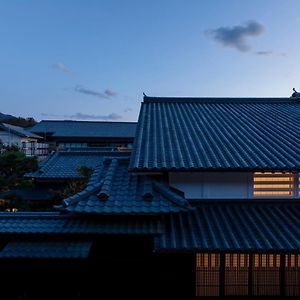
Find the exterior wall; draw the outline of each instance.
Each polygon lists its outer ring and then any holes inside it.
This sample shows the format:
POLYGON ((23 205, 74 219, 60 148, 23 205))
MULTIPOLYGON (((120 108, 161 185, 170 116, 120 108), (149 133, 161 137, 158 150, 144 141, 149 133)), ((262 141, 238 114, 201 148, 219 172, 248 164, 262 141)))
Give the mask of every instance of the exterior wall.
POLYGON ((22 138, 18 136, 13 134, 6 131, 0 130, 0 139, 4 145, 16 145, 20 147, 21 147, 22 143, 22 138))
POLYGON ((189 172, 185 173, 181 172, 175 173, 170 172, 169 175, 169 184, 173 187, 184 192, 187 199, 228 199, 226 198, 235 199, 243 199, 252 198, 252 180, 253 174, 244 172, 211 172, 207 173, 201 172, 189 172))
POLYGON ((48 144, 44 143, 39 143, 38 144, 37 139, 33 138, 21 137, 10 132, 0 130, 0 141, 6 146, 10 146, 14 145, 19 147, 21 151, 23 151, 26 156, 37 156, 41 159, 45 158, 48 154, 48 144))

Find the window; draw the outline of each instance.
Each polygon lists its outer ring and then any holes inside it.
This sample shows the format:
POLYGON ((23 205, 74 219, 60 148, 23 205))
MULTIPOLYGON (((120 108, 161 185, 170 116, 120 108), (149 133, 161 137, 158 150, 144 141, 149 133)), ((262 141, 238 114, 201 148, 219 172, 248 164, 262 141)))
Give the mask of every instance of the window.
POLYGON ((280 295, 280 254, 254 254, 253 270, 252 271, 253 276, 252 280, 253 286, 253 295, 258 296, 265 295, 272 296, 276 296, 280 295))
POLYGON ((248 295, 249 268, 249 254, 225 254, 225 295, 248 295))
POLYGON ((196 255, 196 296, 219 296, 219 285, 220 263, 220 254, 201 253, 196 255))
POLYGON ((256 197, 290 197, 294 196, 294 181, 296 176, 299 176, 291 173, 287 173, 275 172, 276 173, 267 172, 263 173, 257 172, 254 173, 254 178, 253 195, 256 197))
POLYGON ((296 254, 285 254, 267 253, 254 254, 240 253, 227 253, 223 254, 217 253, 200 253, 196 255, 196 296, 276 296, 283 295, 300 296, 300 274, 299 270, 300 264, 300 255, 296 254))
POLYGON ((285 280, 286 296, 299 296, 300 294, 300 255, 298 254, 286 254, 285 257, 285 280))

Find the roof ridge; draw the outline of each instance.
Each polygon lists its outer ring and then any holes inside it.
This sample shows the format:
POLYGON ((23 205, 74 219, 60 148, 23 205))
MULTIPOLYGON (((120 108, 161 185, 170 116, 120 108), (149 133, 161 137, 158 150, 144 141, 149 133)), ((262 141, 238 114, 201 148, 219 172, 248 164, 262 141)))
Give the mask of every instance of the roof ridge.
POLYGON ((187 200, 184 198, 180 196, 169 188, 169 186, 155 180, 153 180, 153 186, 156 190, 156 191, 160 193, 165 197, 171 202, 176 205, 183 208, 191 208, 191 207, 187 200))
POLYGON ((269 103, 278 102, 285 102, 294 103, 298 102, 293 98, 287 97, 152 97, 144 96, 143 101, 145 103, 171 103, 169 102, 178 103, 196 103, 194 102, 201 103, 254 103, 265 102, 269 103))
POLYGON ((102 200, 106 200, 109 198, 111 190, 112 183, 116 170, 118 166, 118 159, 114 158, 115 159, 111 159, 109 167, 105 175, 100 192, 96 195, 102 200))
POLYGON ((49 120, 45 119, 47 120, 42 120, 36 124, 36 125, 42 122, 64 122, 81 123, 109 123, 128 124, 135 124, 138 122, 134 121, 96 121, 80 120, 49 120))

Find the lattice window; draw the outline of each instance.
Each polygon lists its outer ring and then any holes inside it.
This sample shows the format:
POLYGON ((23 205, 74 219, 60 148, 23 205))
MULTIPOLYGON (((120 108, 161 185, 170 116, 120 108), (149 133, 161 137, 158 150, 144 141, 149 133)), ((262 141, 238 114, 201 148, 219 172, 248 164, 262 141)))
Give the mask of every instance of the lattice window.
POLYGON ((220 255, 218 254, 201 253, 196 255, 196 296, 219 296, 219 286, 220 264, 220 255))
POLYGON ((276 173, 264 172, 266 173, 254 172, 254 184, 253 195, 256 197, 292 197, 294 193, 294 177, 292 173, 286 173, 274 172, 276 173))
POLYGON ((286 254, 285 257, 285 292, 286 296, 300 296, 300 255, 290 254, 286 254))
POLYGON ((253 276, 252 278, 253 286, 253 295, 275 296, 280 294, 280 254, 255 254, 253 260, 253 268, 252 272, 253 276))
POLYGON ((249 265, 249 254, 225 254, 225 287, 224 291, 225 295, 248 295, 248 287, 249 265))

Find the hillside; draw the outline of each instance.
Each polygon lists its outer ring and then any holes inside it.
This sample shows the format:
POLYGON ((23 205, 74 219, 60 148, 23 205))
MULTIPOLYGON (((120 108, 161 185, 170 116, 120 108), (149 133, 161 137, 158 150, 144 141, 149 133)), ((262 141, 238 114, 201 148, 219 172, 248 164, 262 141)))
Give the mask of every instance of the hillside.
POLYGON ((5 122, 5 123, 18 126, 23 127, 25 128, 34 126, 37 122, 32 118, 27 118, 19 117, 11 116, 13 115, 4 114, 0 112, 0 122, 5 122))

